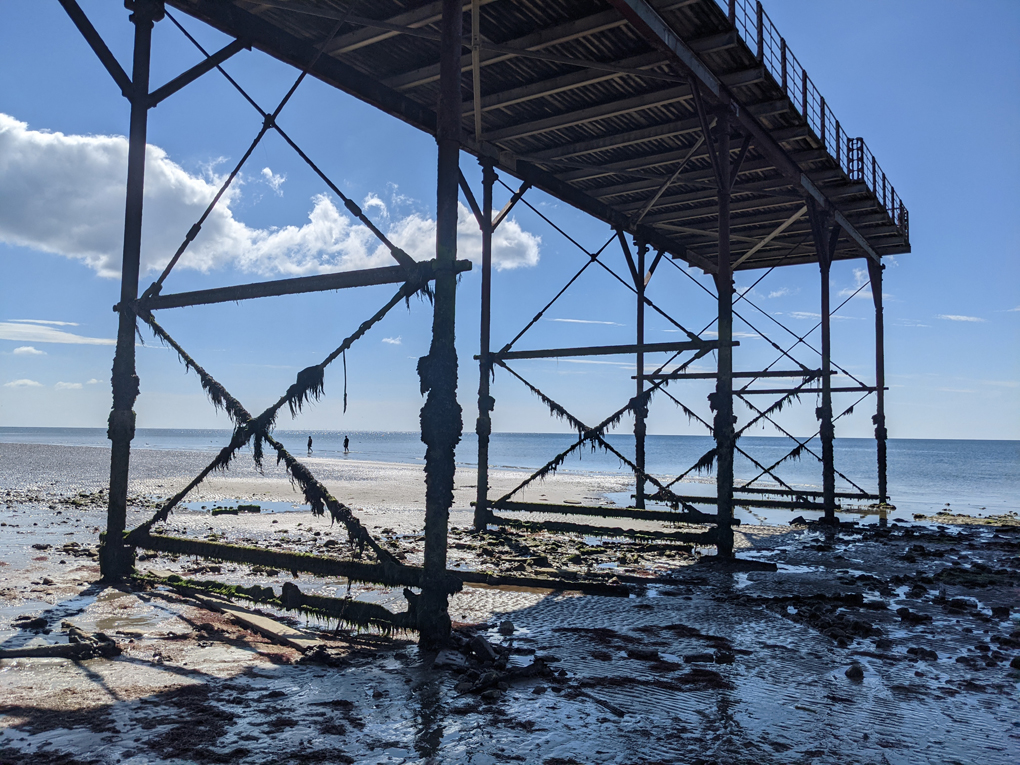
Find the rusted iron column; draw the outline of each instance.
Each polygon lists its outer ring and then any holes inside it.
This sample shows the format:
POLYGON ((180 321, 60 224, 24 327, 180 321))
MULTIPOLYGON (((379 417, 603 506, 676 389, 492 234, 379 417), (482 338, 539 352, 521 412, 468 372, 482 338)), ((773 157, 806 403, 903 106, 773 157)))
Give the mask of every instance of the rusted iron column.
POLYGON ((813 200, 808 200, 810 223, 820 270, 821 354, 821 405, 816 408, 816 413, 822 447, 823 495, 824 518, 827 523, 835 523, 835 478, 833 445, 834 439, 834 429, 831 391, 830 278, 831 264, 840 232, 839 226, 832 220, 825 210, 820 209, 813 200))
POLYGON ((824 248, 819 253, 819 262, 821 278, 821 358, 822 379, 821 406, 816 409, 816 416, 819 421, 822 448, 823 488, 823 503, 826 522, 831 523, 835 520, 834 432, 831 383, 830 295, 829 279, 831 262, 824 248))
MULTIPOLYGON (((636 273, 637 277, 635 286, 637 298, 636 333, 636 344, 638 348, 636 355, 636 396, 640 397, 644 391, 644 357, 645 329, 644 325, 645 313, 645 283, 647 244, 642 241, 637 241, 636 273)), ((635 464, 638 469, 636 476, 635 508, 645 509, 645 480, 643 476, 646 468, 646 428, 647 406, 636 406, 634 410, 635 416, 635 464)))
POLYGON ((876 393, 876 414, 872 417, 875 428, 875 436, 877 448, 878 488, 879 502, 883 505, 888 504, 887 471, 887 436, 884 399, 885 387, 884 346, 884 317, 882 297, 882 283, 884 266, 868 258, 869 275, 875 310, 876 393))
POLYGON ((476 432, 478 443, 477 488, 474 522, 475 530, 485 529, 492 514, 488 506, 488 450, 491 431, 491 412, 494 407, 494 401, 490 394, 490 380, 492 369, 490 354, 491 280, 492 210, 492 191, 496 176, 491 158, 481 158, 480 162, 483 172, 482 231, 481 253, 482 257, 479 371, 478 412, 476 423, 476 432))
POLYGON ((121 285, 118 333, 112 373, 113 404, 108 423, 108 437, 111 441, 111 462, 107 527, 100 551, 100 564, 103 580, 114 581, 131 575, 134 563, 133 549, 124 545, 130 454, 130 444, 134 436, 135 418, 133 407, 139 392, 139 382, 135 367, 135 347, 136 321, 132 305, 138 295, 143 204, 145 148, 147 137, 147 118, 151 40, 154 23, 163 17, 163 4, 154 0, 137 0, 127 5, 133 12, 129 18, 135 27, 131 92, 127 95, 131 104, 121 285))
POLYGON ((733 556, 733 537, 732 524, 733 514, 734 452, 735 442, 732 381, 733 368, 732 333, 732 273, 730 255, 730 180, 731 170, 730 147, 730 112, 725 109, 719 112, 716 129, 718 142, 718 249, 716 282, 718 297, 718 319, 717 384, 712 403, 715 413, 713 429, 717 453, 717 490, 718 530, 717 551, 720 556, 733 556))
POLYGON ((439 98, 436 135, 438 147, 437 194, 436 274, 434 292, 433 334, 429 354, 419 360, 418 367, 422 393, 428 395, 420 416, 422 441, 426 444, 425 467, 426 481, 425 536, 423 587, 418 606, 418 625, 422 644, 427 647, 441 646, 448 641, 451 627, 448 611, 448 595, 443 583, 446 575, 448 519, 453 497, 455 466, 455 448, 462 434, 462 413, 456 397, 457 377, 457 358, 455 346, 456 261, 458 210, 459 157, 461 138, 461 40, 463 15, 461 0, 444 0, 442 5, 439 98))

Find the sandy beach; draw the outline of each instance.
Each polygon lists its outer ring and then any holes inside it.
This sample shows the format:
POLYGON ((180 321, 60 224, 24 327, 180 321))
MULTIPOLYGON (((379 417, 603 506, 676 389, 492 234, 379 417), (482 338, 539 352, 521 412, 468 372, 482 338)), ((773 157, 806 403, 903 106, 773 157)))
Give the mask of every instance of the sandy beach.
MULTIPOLYGON (((268 639, 180 588, 143 580, 118 589, 98 584, 97 533, 104 524, 105 448, 1 445, 0 540, 4 550, 0 594, 0 649, 66 644, 74 630, 107 636, 119 654, 92 658, 12 658, 0 660, 0 763, 496 763, 500 762, 641 764, 685 762, 1013 763, 1020 752, 1020 613, 1020 535, 1015 518, 892 522, 888 528, 843 526, 834 536, 812 526, 742 526, 739 538, 743 569, 720 568, 688 548, 622 540, 469 532, 474 472, 461 470, 451 528, 450 568, 525 573, 551 569, 569 576, 656 580, 622 598, 543 590, 467 587, 450 601, 462 641, 478 634, 498 649, 502 680, 485 687, 487 666, 468 649, 421 654, 410 634, 381 635, 269 609, 262 612, 326 648, 317 658, 268 639)), ((286 477, 268 464, 264 476, 242 459, 226 474, 212 478, 165 526, 166 533, 342 557, 350 554, 343 529, 290 506, 301 501, 286 477), (261 504, 262 513, 211 516, 209 508, 238 502, 261 504)), ((420 561, 423 485, 418 466, 310 458, 307 463, 389 548, 409 562, 420 561)), ((143 553, 138 571, 280 589, 289 582, 307 593, 357 597, 399 610, 405 601, 399 591, 239 565, 143 553)), ((133 455, 131 524, 141 521, 203 465, 209 454, 138 450, 133 455)), ((531 489, 530 500, 599 502, 626 489, 623 478, 563 473, 531 489)), ((502 470, 493 475, 493 494, 517 483, 525 474, 502 470)))

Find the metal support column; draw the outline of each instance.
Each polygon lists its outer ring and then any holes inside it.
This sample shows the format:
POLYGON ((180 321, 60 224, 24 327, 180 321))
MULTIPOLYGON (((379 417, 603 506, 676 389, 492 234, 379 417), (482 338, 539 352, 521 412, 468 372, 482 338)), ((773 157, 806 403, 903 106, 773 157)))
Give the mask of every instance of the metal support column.
MULTIPOLYGON (((636 287, 637 303, 636 326, 636 344, 638 348, 636 355, 636 396, 640 397, 644 391, 645 296, 646 278, 646 256, 649 248, 645 242, 639 240, 636 244, 637 249, 636 268, 636 287)), ((635 438, 635 464, 638 470, 636 475, 635 508, 645 509, 645 487, 646 453, 645 455, 647 406, 639 406, 634 408, 635 420, 634 428, 635 438)))
POLYGON ((163 15, 163 4, 154 0, 138 0, 128 5, 133 11, 129 20, 135 25, 131 90, 127 95, 131 105, 124 233, 118 332, 112 375, 113 404, 108 423, 108 437, 111 441, 111 463, 107 527, 100 551, 100 564, 103 580, 114 581, 130 575, 134 564, 133 549, 124 545, 130 454, 130 445, 134 435, 135 421, 134 404, 139 392, 139 382, 135 367, 136 318, 133 312, 133 303, 138 297, 142 224, 145 156, 151 43, 153 26, 163 15))
POLYGON ((831 381, 831 339, 830 276, 831 264, 840 232, 839 226, 833 221, 829 220, 824 211, 820 210, 814 202, 809 202, 812 230, 820 269, 821 357, 821 404, 816 410, 822 448, 823 496, 824 518, 827 523, 835 523, 835 506, 834 429, 831 381))
POLYGON ((478 443, 477 490, 474 518, 475 530, 485 530, 492 513, 488 506, 488 452, 491 429, 491 413, 494 407, 494 401, 490 393, 490 382, 492 371, 492 363, 490 357, 491 283, 492 209, 492 192, 496 177, 491 158, 481 158, 480 162, 483 172, 483 192, 481 232, 482 238, 482 255, 479 369, 478 412, 476 431, 478 443))
POLYGON ((720 556, 733 556, 733 534, 732 530, 735 438, 733 408, 732 296, 733 292, 730 252, 730 199, 731 177, 730 138, 730 112, 725 109, 719 112, 717 125, 718 229, 718 249, 716 281, 718 297, 718 316, 717 385, 712 402, 715 413, 713 428, 717 452, 717 490, 718 530, 717 551, 720 556))
POLYGON ((878 488, 879 502, 882 506, 888 504, 887 469, 887 435, 885 415, 884 318, 882 295, 882 283, 884 266, 868 258, 869 275, 875 310, 876 394, 876 413, 873 417, 877 450, 878 488))
POLYGON ((418 605, 418 621, 421 643, 427 647, 437 647, 448 642, 451 626, 448 611, 448 597, 444 582, 446 577, 448 520, 453 498, 455 468, 454 453, 462 433, 462 413, 456 397, 457 377, 457 358, 455 346, 456 259, 458 210, 459 156, 461 141, 461 77, 460 66, 463 11, 461 0, 444 0, 442 5, 439 98, 436 135, 438 147, 437 190, 436 274, 434 292, 433 334, 429 354, 419 360, 418 367, 422 393, 428 395, 421 412, 421 437, 427 448, 425 458, 426 488, 424 565, 422 593, 418 605))

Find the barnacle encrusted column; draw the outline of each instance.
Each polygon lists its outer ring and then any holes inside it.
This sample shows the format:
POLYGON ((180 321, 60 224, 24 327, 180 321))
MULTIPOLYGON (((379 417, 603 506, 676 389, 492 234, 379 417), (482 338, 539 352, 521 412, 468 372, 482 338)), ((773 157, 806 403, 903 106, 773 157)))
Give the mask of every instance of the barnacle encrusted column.
POLYGON ((831 363, 830 300, 830 270, 840 231, 829 211, 819 208, 812 199, 808 203, 812 230, 820 271, 821 353, 821 405, 816 408, 822 451, 824 519, 826 523, 836 523, 835 508, 834 429, 831 383, 832 367, 831 363))
POLYGON ((730 176, 731 170, 730 147, 730 114, 726 108, 719 111, 716 129, 718 160, 718 249, 716 281, 718 304, 717 385, 711 403, 715 413, 713 428, 717 451, 717 551, 720 556, 733 556, 733 499, 735 432, 734 428, 732 378, 733 368, 732 333, 732 272, 730 256, 730 176))
POLYGON ((880 504, 884 505, 888 504, 887 470, 887 435, 885 412, 884 318, 882 292, 883 270, 885 266, 868 257, 869 275, 875 310, 876 392, 876 413, 873 417, 877 450, 878 491, 880 504))
MULTIPOLYGON (((636 400, 641 400, 644 393, 644 368, 645 318, 646 258, 648 247, 644 241, 637 241, 636 275, 636 347, 636 400)), ((635 463, 638 469, 635 476, 635 508, 645 509, 645 500, 646 482, 644 476, 646 468, 646 432, 647 401, 634 407, 635 463)))
POLYGON ((492 211, 492 189, 497 176, 493 168, 493 162, 489 157, 480 160, 483 173, 482 234, 481 250, 482 258, 480 321, 478 416, 476 422, 476 433, 478 441, 477 485, 474 518, 475 529, 480 531, 486 528, 492 515, 488 502, 488 453, 491 430, 491 413, 495 406, 490 391, 490 379, 493 367, 490 356, 491 324, 491 299, 492 211))
POLYGON ((452 503, 455 471, 454 452, 462 432, 462 413, 456 397, 457 377, 457 358, 455 346, 456 257, 458 212, 459 157, 461 132, 461 42, 463 10, 461 0, 443 0, 439 98, 436 135, 438 143, 436 264, 433 333, 429 354, 419 360, 418 367, 422 393, 428 395, 420 416, 422 441, 426 444, 426 493, 423 591, 418 604, 418 625, 422 645, 435 648, 448 641, 451 625, 448 613, 448 591, 444 584, 446 574, 448 517, 452 503))
POLYGON ((118 335, 112 373, 113 404, 108 424, 108 436, 111 441, 111 462, 107 529, 100 551, 100 566, 104 581, 118 580, 131 574, 133 567, 133 549, 124 544, 131 439, 134 435, 135 417, 133 407, 139 391, 139 381, 135 367, 136 318, 133 305, 138 295, 141 239, 151 40, 154 23, 163 17, 163 3, 155 0, 136 0, 127 5, 134 12, 129 16, 135 27, 131 92, 126 94, 131 104, 125 217, 120 301, 116 309, 119 313, 118 335))

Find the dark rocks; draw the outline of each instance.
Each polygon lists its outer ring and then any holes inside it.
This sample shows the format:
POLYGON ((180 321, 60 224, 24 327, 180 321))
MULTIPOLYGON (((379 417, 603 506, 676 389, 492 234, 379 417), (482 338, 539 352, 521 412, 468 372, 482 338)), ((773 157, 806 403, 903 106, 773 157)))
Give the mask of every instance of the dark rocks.
POLYGON ((1009 663, 1010 668, 1020 670, 1020 656, 1015 656, 1009 663))
POLYGON ((915 657, 921 660, 928 661, 936 661, 939 659, 937 652, 921 647, 915 646, 907 649, 907 654, 915 657))
POLYGON ((863 680, 865 674, 862 666, 857 663, 853 663, 845 672, 845 676, 852 681, 859 682, 863 680))
POLYGON ((715 655, 712 653, 696 653, 694 654, 688 654, 683 657, 685 663, 715 663, 715 655))
POLYGON ((923 614, 911 611, 908 607, 902 607, 895 610, 905 624, 914 625, 925 623, 932 622, 932 617, 927 614, 923 614))
POLYGON ((511 620, 505 620, 500 623, 498 628, 499 634, 504 636, 508 636, 512 635, 515 631, 515 626, 511 620))

